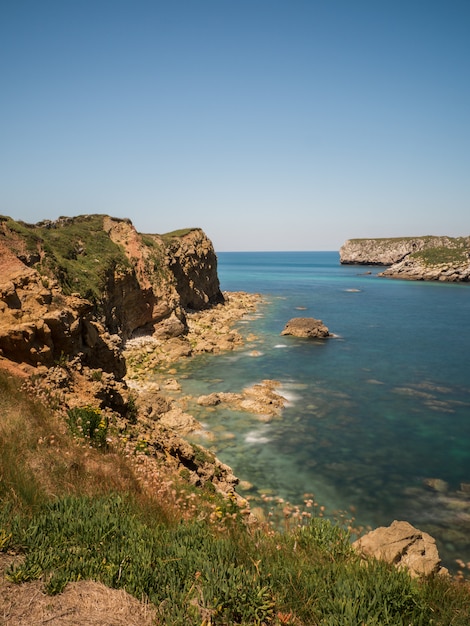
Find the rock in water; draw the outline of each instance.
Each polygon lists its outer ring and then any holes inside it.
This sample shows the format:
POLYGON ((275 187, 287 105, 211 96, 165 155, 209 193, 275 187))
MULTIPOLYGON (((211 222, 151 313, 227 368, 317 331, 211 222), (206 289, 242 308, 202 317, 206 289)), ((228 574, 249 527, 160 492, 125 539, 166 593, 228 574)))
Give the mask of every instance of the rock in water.
POLYGON ((322 321, 314 318, 307 318, 300 317, 296 318, 292 318, 285 326, 280 335, 290 335, 305 338, 325 338, 330 336, 328 328, 324 325, 322 321))
POLYGON ((370 532, 353 543, 353 547, 364 557, 370 557, 385 561, 394 565, 398 568, 406 568, 413 577, 427 577, 437 574, 448 574, 447 570, 441 566, 441 560, 439 556, 435 541, 430 535, 417 529, 407 522, 395 520, 389 527, 380 527, 370 532))

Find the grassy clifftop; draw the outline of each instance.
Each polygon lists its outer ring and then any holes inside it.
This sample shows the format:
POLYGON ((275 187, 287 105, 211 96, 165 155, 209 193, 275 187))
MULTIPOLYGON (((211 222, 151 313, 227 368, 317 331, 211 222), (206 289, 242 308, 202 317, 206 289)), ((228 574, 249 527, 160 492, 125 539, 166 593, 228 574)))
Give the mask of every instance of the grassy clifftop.
POLYGON ((351 549, 347 528, 327 522, 311 501, 302 512, 282 504, 278 511, 285 527, 282 532, 267 523, 247 526, 234 501, 222 498, 209 487, 197 488, 188 484, 182 475, 160 466, 147 456, 142 442, 130 451, 108 432, 110 443, 103 443, 97 432, 106 426, 97 420, 94 431, 70 429, 71 421, 53 409, 50 398, 31 398, 18 378, 0 371, 0 548, 12 561, 1 577, 18 584, 18 595, 27 591, 28 581, 41 580, 46 594, 60 594, 68 582, 91 579, 126 591, 137 598, 147 598, 155 609, 155 624, 190 624, 300 625, 323 624, 332 626, 434 624, 465 626, 470 622, 469 590, 466 584, 440 578, 424 581, 412 580, 407 573, 373 560, 365 565, 351 549))
MULTIPOLYGON (((41 274, 57 279, 61 288, 66 295, 76 292, 85 298, 95 302, 99 300, 105 287, 106 277, 110 272, 130 270, 131 262, 124 247, 114 241, 104 223, 108 216, 97 214, 76 216, 72 218, 63 217, 53 222, 47 221, 31 224, 16 221, 4 216, 0 216, 4 231, 13 233, 17 237, 9 238, 9 245, 18 251, 29 265, 39 270, 41 274)), ((195 229, 182 229, 161 236, 151 235, 141 235, 142 245, 146 246, 154 261, 154 267, 161 263, 165 243, 184 236, 195 229)), ((122 222, 132 228, 131 221, 112 218, 114 222, 122 222)))

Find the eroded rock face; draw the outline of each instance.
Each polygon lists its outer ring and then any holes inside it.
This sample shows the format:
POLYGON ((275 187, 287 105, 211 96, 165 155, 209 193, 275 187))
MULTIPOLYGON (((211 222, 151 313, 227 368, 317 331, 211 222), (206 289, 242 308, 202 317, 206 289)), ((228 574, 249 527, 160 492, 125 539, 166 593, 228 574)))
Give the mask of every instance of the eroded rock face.
POLYGON ((388 527, 380 527, 370 532, 353 543, 353 547, 364 557, 370 557, 385 561, 399 568, 407 569, 413 577, 427 577, 439 574, 446 574, 447 570, 441 567, 441 562, 435 541, 430 535, 417 529, 405 521, 395 521, 388 527))
POLYGON ((175 237, 166 243, 169 267, 174 276, 177 291, 179 295, 181 306, 187 309, 199 310, 224 301, 220 287, 217 272, 217 259, 212 244, 201 229, 192 229, 183 236, 175 237))
POLYGON ((286 325, 280 335, 290 335, 303 338, 325 338, 330 336, 328 328, 324 325, 322 321, 314 318, 307 318, 300 317, 296 318, 292 318, 286 325))
MULTIPOLYGON (((423 249, 426 245, 424 238, 400 238, 382 239, 354 239, 346 241, 340 249, 340 264, 391 265, 400 262, 407 256, 412 253, 423 249)), ((436 245, 445 245, 441 238, 436 238, 436 245)))
POLYGON ((82 355, 87 365, 109 371, 121 378, 125 373, 125 362, 122 356, 122 342, 140 331, 155 332, 163 338, 181 338, 180 343, 189 353, 183 337, 187 329, 185 309, 200 310, 222 300, 217 273, 217 259, 211 243, 201 229, 194 229, 172 236, 140 235, 130 221, 95 215, 60 219, 55 222, 42 222, 36 225, 28 225, 5 218, 0 219, 0 353, 13 361, 49 365, 60 359, 82 355), (100 245, 88 246, 90 241, 99 241, 100 245), (76 284, 78 292, 70 294, 76 284))
POLYGON ((90 367, 98 367, 122 377, 125 373, 125 363, 121 353, 121 339, 117 336, 112 336, 100 322, 94 319, 91 303, 76 295, 65 297, 55 281, 48 283, 39 272, 20 263, 16 264, 3 263, 0 248, 0 266, 2 271, 0 279, 0 353, 5 357, 17 362, 23 362, 35 365, 43 364, 49 366, 62 359, 81 354, 90 367))

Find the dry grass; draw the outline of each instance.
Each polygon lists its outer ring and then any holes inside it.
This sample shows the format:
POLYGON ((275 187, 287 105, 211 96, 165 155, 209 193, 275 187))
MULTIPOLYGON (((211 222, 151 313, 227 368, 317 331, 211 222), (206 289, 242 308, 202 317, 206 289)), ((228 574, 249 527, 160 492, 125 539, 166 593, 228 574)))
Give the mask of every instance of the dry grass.
MULTIPOLYGON (((102 584, 91 581, 70 582, 63 593, 56 596, 51 596, 44 593, 42 581, 29 582, 18 585, 9 582, 0 574, 0 625, 5 626, 116 626, 150 626, 156 623, 156 608, 144 601, 140 602, 122 590, 111 589, 102 584)), ((14 557, 0 553, 0 570, 2 573, 14 557)))

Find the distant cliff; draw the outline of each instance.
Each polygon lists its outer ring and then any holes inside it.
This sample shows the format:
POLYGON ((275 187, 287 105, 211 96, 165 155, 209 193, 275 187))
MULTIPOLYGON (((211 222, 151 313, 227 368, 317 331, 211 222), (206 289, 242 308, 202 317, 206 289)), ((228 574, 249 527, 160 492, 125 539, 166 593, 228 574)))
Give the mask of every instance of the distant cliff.
POLYGON ((346 241, 340 249, 340 263, 345 264, 380 265, 390 266, 378 275, 389 277, 416 280, 436 280, 450 282, 470 282, 470 237, 453 238, 444 236, 440 237, 427 236, 421 237, 378 239, 354 239, 346 241))
POLYGON ((138 332, 154 332, 160 324, 171 318, 176 332, 183 333, 186 326, 185 309, 199 310, 223 301, 217 274, 217 260, 212 244, 201 229, 194 228, 161 235, 138 233, 130 221, 102 215, 83 215, 77 217, 46 221, 33 225, 15 221, 8 217, 0 217, 0 354, 14 361, 50 365, 65 355, 69 356, 79 355, 88 366, 99 367, 121 376, 125 373, 125 364, 121 354, 121 343, 138 332))

